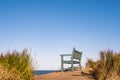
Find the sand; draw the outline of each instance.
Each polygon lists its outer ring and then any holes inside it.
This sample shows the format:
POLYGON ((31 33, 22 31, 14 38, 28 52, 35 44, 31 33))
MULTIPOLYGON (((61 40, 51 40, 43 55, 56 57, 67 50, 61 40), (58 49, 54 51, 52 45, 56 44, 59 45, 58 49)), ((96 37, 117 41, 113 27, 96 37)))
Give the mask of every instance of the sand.
POLYGON ((71 72, 72 71, 69 71, 65 72, 55 72, 47 74, 42 75, 38 75, 34 76, 34 79, 37 80, 96 80, 92 78, 92 76, 87 73, 82 74, 82 73, 79 72, 81 71, 77 71, 71 72))

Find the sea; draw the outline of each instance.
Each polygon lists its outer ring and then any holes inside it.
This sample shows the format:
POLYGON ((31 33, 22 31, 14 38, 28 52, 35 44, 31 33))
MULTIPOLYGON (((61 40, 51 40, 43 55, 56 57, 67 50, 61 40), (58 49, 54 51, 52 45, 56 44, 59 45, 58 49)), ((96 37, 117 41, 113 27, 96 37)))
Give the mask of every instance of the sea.
POLYGON ((33 73, 35 75, 39 75, 51 73, 57 71, 55 70, 34 70, 33 73))

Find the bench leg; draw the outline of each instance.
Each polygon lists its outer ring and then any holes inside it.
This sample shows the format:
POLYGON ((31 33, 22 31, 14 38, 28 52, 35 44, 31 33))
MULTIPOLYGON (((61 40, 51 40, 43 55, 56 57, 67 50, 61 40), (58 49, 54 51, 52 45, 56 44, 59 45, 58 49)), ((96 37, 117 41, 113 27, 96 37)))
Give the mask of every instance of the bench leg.
POLYGON ((61 71, 64 72, 63 61, 63 56, 61 56, 61 71))
POLYGON ((74 71, 73 63, 73 59, 71 57, 71 70, 74 71))
POLYGON ((74 71, 74 68, 72 63, 71 66, 71 70, 74 71))
POLYGON ((61 63, 61 71, 64 72, 63 63, 61 63))
POLYGON ((80 68, 80 72, 82 72, 82 67, 80 62, 79 64, 80 68))

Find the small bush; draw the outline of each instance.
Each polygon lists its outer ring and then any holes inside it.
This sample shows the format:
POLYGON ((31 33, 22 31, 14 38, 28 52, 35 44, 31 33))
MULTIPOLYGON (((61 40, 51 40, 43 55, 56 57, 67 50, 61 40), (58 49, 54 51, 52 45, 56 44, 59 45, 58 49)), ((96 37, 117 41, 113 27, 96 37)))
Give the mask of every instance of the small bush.
POLYGON ((91 72, 97 80, 120 80, 120 53, 116 53, 111 50, 107 50, 109 51, 101 51, 100 54, 100 58, 96 61, 94 61, 90 59, 89 58, 86 64, 86 66, 92 68, 92 71, 91 72))
POLYGON ((2 79, 3 80, 31 80, 32 78, 32 74, 33 70, 31 62, 30 55, 26 49, 25 49, 21 52, 14 51, 11 53, 12 52, 8 52, 5 54, 1 53, 0 58, 0 70, 1 68, 0 77, 1 79, 0 80, 2 79))

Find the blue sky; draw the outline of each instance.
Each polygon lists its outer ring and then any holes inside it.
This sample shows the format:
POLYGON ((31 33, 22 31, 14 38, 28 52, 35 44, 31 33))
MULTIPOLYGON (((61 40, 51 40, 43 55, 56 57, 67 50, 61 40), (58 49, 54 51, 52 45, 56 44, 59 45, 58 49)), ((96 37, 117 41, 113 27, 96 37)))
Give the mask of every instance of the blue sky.
POLYGON ((86 61, 87 57, 94 59, 97 59, 99 51, 102 50, 112 49, 119 52, 120 50, 120 18, 120 1, 118 0, 0 0, 0 52, 4 52, 8 50, 12 50, 11 51, 15 49, 19 51, 25 48, 31 49, 32 50, 31 55, 33 58, 34 63, 38 63, 36 64, 38 65, 34 64, 36 70, 37 69, 60 69, 60 54, 71 53, 73 47, 76 47, 76 49, 83 52, 82 61, 82 65, 84 65, 86 61))

